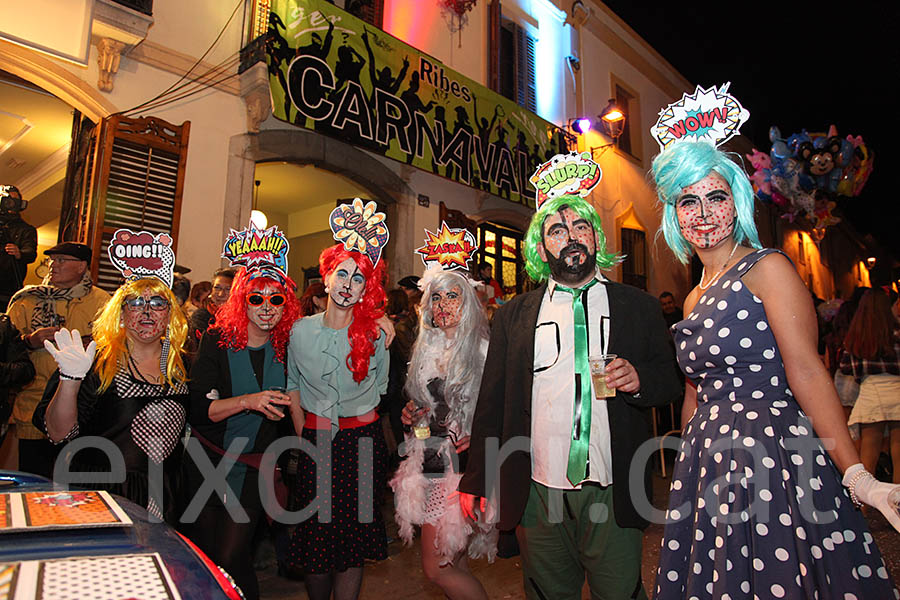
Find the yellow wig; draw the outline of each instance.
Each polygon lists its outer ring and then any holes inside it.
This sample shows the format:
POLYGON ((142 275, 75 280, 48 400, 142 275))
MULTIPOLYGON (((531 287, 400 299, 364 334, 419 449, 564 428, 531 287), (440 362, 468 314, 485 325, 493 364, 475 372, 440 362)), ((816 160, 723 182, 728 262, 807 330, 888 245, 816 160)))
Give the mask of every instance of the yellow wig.
POLYGON ((169 303, 169 314, 168 333, 170 346, 164 378, 169 386, 186 381, 186 370, 183 359, 183 351, 188 335, 188 322, 173 293, 163 282, 154 278, 145 278, 128 282, 122 285, 100 311, 93 324, 92 333, 97 345, 96 371, 101 379, 100 392, 107 390, 118 370, 119 363, 128 360, 129 352, 122 315, 124 300, 141 296, 145 291, 164 297, 169 303))

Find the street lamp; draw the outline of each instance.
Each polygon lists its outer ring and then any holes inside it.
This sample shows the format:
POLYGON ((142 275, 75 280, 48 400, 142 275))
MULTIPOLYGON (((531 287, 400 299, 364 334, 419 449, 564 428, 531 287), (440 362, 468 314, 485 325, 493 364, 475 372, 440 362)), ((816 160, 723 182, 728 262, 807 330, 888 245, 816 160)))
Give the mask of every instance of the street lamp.
POLYGON ((871 269, 873 268, 876 262, 876 257, 872 256, 871 256, 866 259, 866 263, 868 268, 871 269))
POLYGON ((609 136, 616 140, 623 134, 626 118, 624 110, 617 104, 615 99, 611 98, 605 110, 599 116, 600 121, 604 126, 609 136))
POLYGON ((607 135, 614 140, 610 143, 591 148, 592 157, 595 156, 596 151, 600 150, 604 151, 609 147, 617 144, 619 137, 623 134, 627 116, 624 111, 617 103, 615 98, 611 98, 605 108, 598 117, 601 128, 607 135))

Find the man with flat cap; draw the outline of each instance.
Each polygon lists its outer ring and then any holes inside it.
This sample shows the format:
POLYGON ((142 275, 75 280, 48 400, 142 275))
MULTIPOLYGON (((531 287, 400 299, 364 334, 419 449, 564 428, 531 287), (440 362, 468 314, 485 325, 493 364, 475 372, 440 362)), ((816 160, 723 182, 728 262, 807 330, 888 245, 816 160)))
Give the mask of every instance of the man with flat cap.
POLYGON ((94 286, 90 277, 91 248, 83 244, 72 242, 63 242, 43 252, 50 257, 50 272, 40 285, 29 285, 17 292, 12 298, 7 312, 16 328, 21 332, 36 372, 34 380, 20 391, 15 400, 13 414, 19 446, 19 470, 51 477, 57 449, 32 423, 32 414, 43 393, 48 378, 57 368, 56 362, 44 348, 43 340, 51 339, 61 326, 79 331, 85 339, 90 337, 93 319, 110 297, 108 293, 94 286))

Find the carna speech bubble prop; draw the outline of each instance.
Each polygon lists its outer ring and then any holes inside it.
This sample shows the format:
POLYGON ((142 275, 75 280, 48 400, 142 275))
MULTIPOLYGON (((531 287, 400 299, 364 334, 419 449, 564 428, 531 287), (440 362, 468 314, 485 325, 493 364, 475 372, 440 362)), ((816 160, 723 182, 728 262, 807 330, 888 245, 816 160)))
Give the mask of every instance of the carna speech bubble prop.
POLYGON ((282 282, 287 281, 289 243, 285 235, 274 225, 266 229, 259 229, 251 222, 247 228, 239 231, 231 229, 223 248, 222 257, 228 259, 233 267, 243 267, 251 274, 258 272, 262 275, 270 276, 282 282))
POLYGON ((664 151, 672 143, 680 140, 705 141, 717 146, 739 134, 739 129, 749 118, 749 113, 728 90, 731 82, 727 82, 717 89, 713 86, 707 89, 698 86, 694 94, 684 94, 681 100, 671 104, 661 111, 657 122, 650 130, 651 135, 664 151))
POLYGON ((530 179, 536 190, 536 209, 539 210, 544 202, 562 195, 573 194, 585 197, 600 182, 602 175, 602 170, 591 158, 591 152, 572 152, 565 154, 559 154, 539 166, 530 179))
POLYGON ((108 255, 115 268, 119 270, 126 279, 149 277, 154 277, 164 282, 167 286, 171 287, 175 262, 175 255, 172 245, 173 240, 168 233, 155 234, 147 231, 134 232, 128 229, 119 229, 114 234, 108 248, 108 255))
POLYGON ((444 269, 451 270, 458 268, 468 269, 468 263, 474 255, 478 248, 474 235, 466 229, 450 229, 443 220, 437 234, 426 229, 425 245, 414 251, 420 254, 426 268, 436 264, 444 269))
POLYGON ((373 264, 377 264, 383 249, 389 239, 389 231, 385 221, 386 217, 384 213, 377 211, 377 204, 373 201, 368 201, 365 205, 361 199, 355 198, 351 204, 341 204, 330 213, 329 222, 335 240, 342 243, 346 250, 359 252, 368 255, 373 264))

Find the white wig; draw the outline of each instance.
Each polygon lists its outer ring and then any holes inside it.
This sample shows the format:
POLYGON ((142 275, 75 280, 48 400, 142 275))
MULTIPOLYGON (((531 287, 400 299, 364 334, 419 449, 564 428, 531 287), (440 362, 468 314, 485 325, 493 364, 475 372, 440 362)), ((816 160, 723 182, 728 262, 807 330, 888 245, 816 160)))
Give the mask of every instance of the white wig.
POLYGON ((430 379, 444 378, 444 394, 449 409, 448 422, 457 421, 467 435, 470 430, 472 417, 480 386, 489 335, 489 329, 484 309, 468 279, 459 273, 448 271, 441 271, 428 278, 424 286, 420 309, 419 333, 412 351, 405 391, 418 405, 433 408, 435 402, 427 388, 430 379), (443 331, 434 324, 431 303, 431 294, 438 292, 446 292, 455 287, 460 288, 462 301, 459 325, 453 339, 447 339, 443 331))

